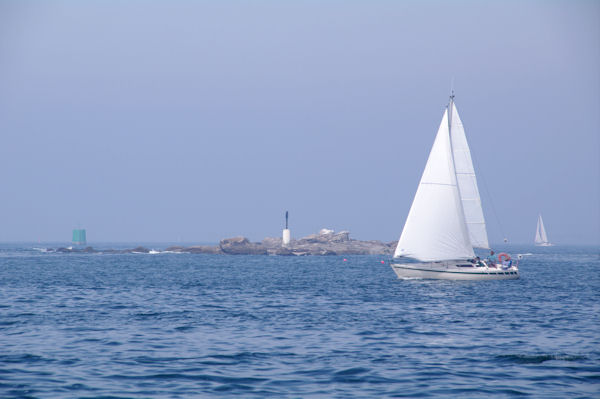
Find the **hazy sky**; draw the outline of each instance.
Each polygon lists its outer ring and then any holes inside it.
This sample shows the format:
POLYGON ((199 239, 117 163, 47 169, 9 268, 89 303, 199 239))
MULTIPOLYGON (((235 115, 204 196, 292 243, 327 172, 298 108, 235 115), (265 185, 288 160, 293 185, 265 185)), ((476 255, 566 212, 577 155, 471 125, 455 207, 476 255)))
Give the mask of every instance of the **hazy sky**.
POLYGON ((326 228, 350 230, 354 238, 392 241, 399 237, 446 104, 453 77, 456 100, 473 153, 491 242, 498 242, 505 235, 514 243, 532 243, 538 212, 542 212, 551 242, 600 244, 600 2, 596 1, 362 1, 95 1, 0 1, 0 241, 68 241, 75 226, 86 227, 89 241, 213 241, 239 234, 254 240, 280 235, 287 209, 294 238, 326 228))

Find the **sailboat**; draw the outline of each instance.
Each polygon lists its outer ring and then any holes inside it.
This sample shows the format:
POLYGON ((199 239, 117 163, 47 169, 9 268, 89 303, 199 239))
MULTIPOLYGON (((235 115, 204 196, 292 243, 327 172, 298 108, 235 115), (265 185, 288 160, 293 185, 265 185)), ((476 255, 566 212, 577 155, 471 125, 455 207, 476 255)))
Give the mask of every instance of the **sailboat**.
POLYGON ((459 280, 519 279, 518 259, 514 264, 509 255, 501 252, 497 258, 482 261, 474 254, 474 248, 489 248, 488 238, 477 183, 470 152, 463 125, 457 111, 453 93, 445 111, 427 162, 391 263, 392 268, 399 278, 425 278, 459 280))
POLYGON ((535 238, 535 245, 538 246, 553 246, 553 244, 549 242, 547 236, 541 214, 539 214, 538 219, 535 238))

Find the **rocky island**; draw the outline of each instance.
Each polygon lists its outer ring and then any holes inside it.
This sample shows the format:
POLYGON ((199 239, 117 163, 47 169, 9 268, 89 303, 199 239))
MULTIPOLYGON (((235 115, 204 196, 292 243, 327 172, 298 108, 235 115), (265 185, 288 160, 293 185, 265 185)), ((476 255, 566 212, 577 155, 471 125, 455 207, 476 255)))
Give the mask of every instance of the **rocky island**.
POLYGON ((282 238, 267 237, 260 242, 251 242, 244 236, 223 239, 217 246, 172 246, 160 251, 151 250, 144 247, 117 250, 113 249, 103 250, 97 250, 91 247, 81 248, 60 248, 48 251, 63 253, 96 253, 113 254, 136 253, 158 253, 162 252, 179 253, 210 254, 239 255, 268 255, 291 256, 329 255, 392 255, 395 249, 397 241, 385 243, 377 240, 365 241, 351 239, 347 231, 337 232, 323 228, 318 234, 313 234, 296 240, 292 239, 289 244, 283 245, 282 238))

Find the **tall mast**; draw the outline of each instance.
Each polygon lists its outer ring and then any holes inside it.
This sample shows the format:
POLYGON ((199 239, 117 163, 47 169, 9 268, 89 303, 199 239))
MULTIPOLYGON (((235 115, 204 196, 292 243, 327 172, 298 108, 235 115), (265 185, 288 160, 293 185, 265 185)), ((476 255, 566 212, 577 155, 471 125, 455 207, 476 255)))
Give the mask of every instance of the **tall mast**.
MULTIPOLYGON (((452 141, 452 121, 454 92, 452 88, 450 99, 450 101, 448 105, 448 131, 450 143, 450 152, 455 175, 456 175, 456 171, 454 161, 454 153, 452 141)), ((458 182, 457 185, 458 187, 458 182)))
POLYGON ((454 97, 454 91, 452 88, 451 92, 450 101, 448 107, 448 130, 451 137, 452 133, 451 135, 452 118, 453 101, 454 97))

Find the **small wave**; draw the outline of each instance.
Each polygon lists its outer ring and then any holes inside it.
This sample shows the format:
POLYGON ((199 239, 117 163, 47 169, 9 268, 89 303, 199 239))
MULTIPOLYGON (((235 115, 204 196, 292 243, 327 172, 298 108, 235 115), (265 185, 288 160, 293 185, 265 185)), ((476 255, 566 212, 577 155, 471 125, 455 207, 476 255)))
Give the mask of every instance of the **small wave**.
POLYGON ((176 332, 177 331, 182 331, 180 332, 190 331, 194 329, 196 327, 188 325, 183 325, 185 326, 181 326, 175 327, 176 332))
POLYGON ((160 254, 161 252, 162 251, 158 251, 153 249, 149 251, 148 254, 160 254))
POLYGON ((364 382, 366 377, 364 374, 368 373, 370 370, 366 368, 360 367, 355 367, 353 368, 346 369, 335 372, 331 378, 331 381, 335 382, 348 383, 357 383, 364 382))
POLYGON ((358 333, 357 334, 357 335, 362 336, 370 336, 379 334, 380 333, 375 331, 369 330, 364 330, 366 331, 362 331, 358 333))
POLYGON ((574 361, 583 360, 587 357, 580 355, 556 354, 539 354, 531 355, 511 354, 508 355, 501 355, 497 356, 497 359, 516 363, 525 364, 539 364, 548 361, 552 360, 569 361, 574 361))
POLYGON ((226 384, 218 386, 214 390, 214 391, 219 392, 226 392, 235 390, 242 391, 250 391, 254 389, 253 387, 247 385, 239 384, 226 384))
POLYGON ((328 368, 321 368, 305 370, 300 370, 296 372, 296 374, 310 376, 321 376, 329 374, 333 372, 333 370, 327 367, 328 368))
POLYGON ((187 357, 161 357, 143 356, 139 356, 131 359, 137 363, 146 364, 162 364, 188 360, 191 358, 187 357))
POLYGON ((27 353, 23 354, 17 354, 0 356, 0 362, 5 363, 23 363, 25 364, 41 362, 53 362, 53 359, 45 358, 41 356, 27 353))
POLYGON ((239 361, 246 360, 261 359, 270 358, 271 354, 260 352, 238 352, 240 353, 228 354, 218 354, 207 356, 208 358, 234 360, 239 361))
POLYGON ((98 388, 91 387, 89 386, 84 384, 78 383, 72 383, 74 384, 64 385, 63 384, 62 388, 69 391, 97 391, 100 389, 98 388))
POLYGON ((133 375, 117 374, 106 376, 110 379, 125 380, 171 380, 175 381, 180 380, 189 380, 214 382, 224 384, 237 384, 248 385, 268 382, 268 378, 256 377, 241 377, 225 376, 210 374, 192 374, 176 372, 166 372, 164 373, 141 375, 133 375))
POLYGON ((335 372, 334 375, 339 376, 347 376, 363 374, 369 372, 369 369, 361 367, 353 367, 355 368, 351 368, 335 372))
POLYGON ((141 312, 134 315, 137 317, 145 318, 156 317, 161 316, 165 314, 164 312, 141 312))

